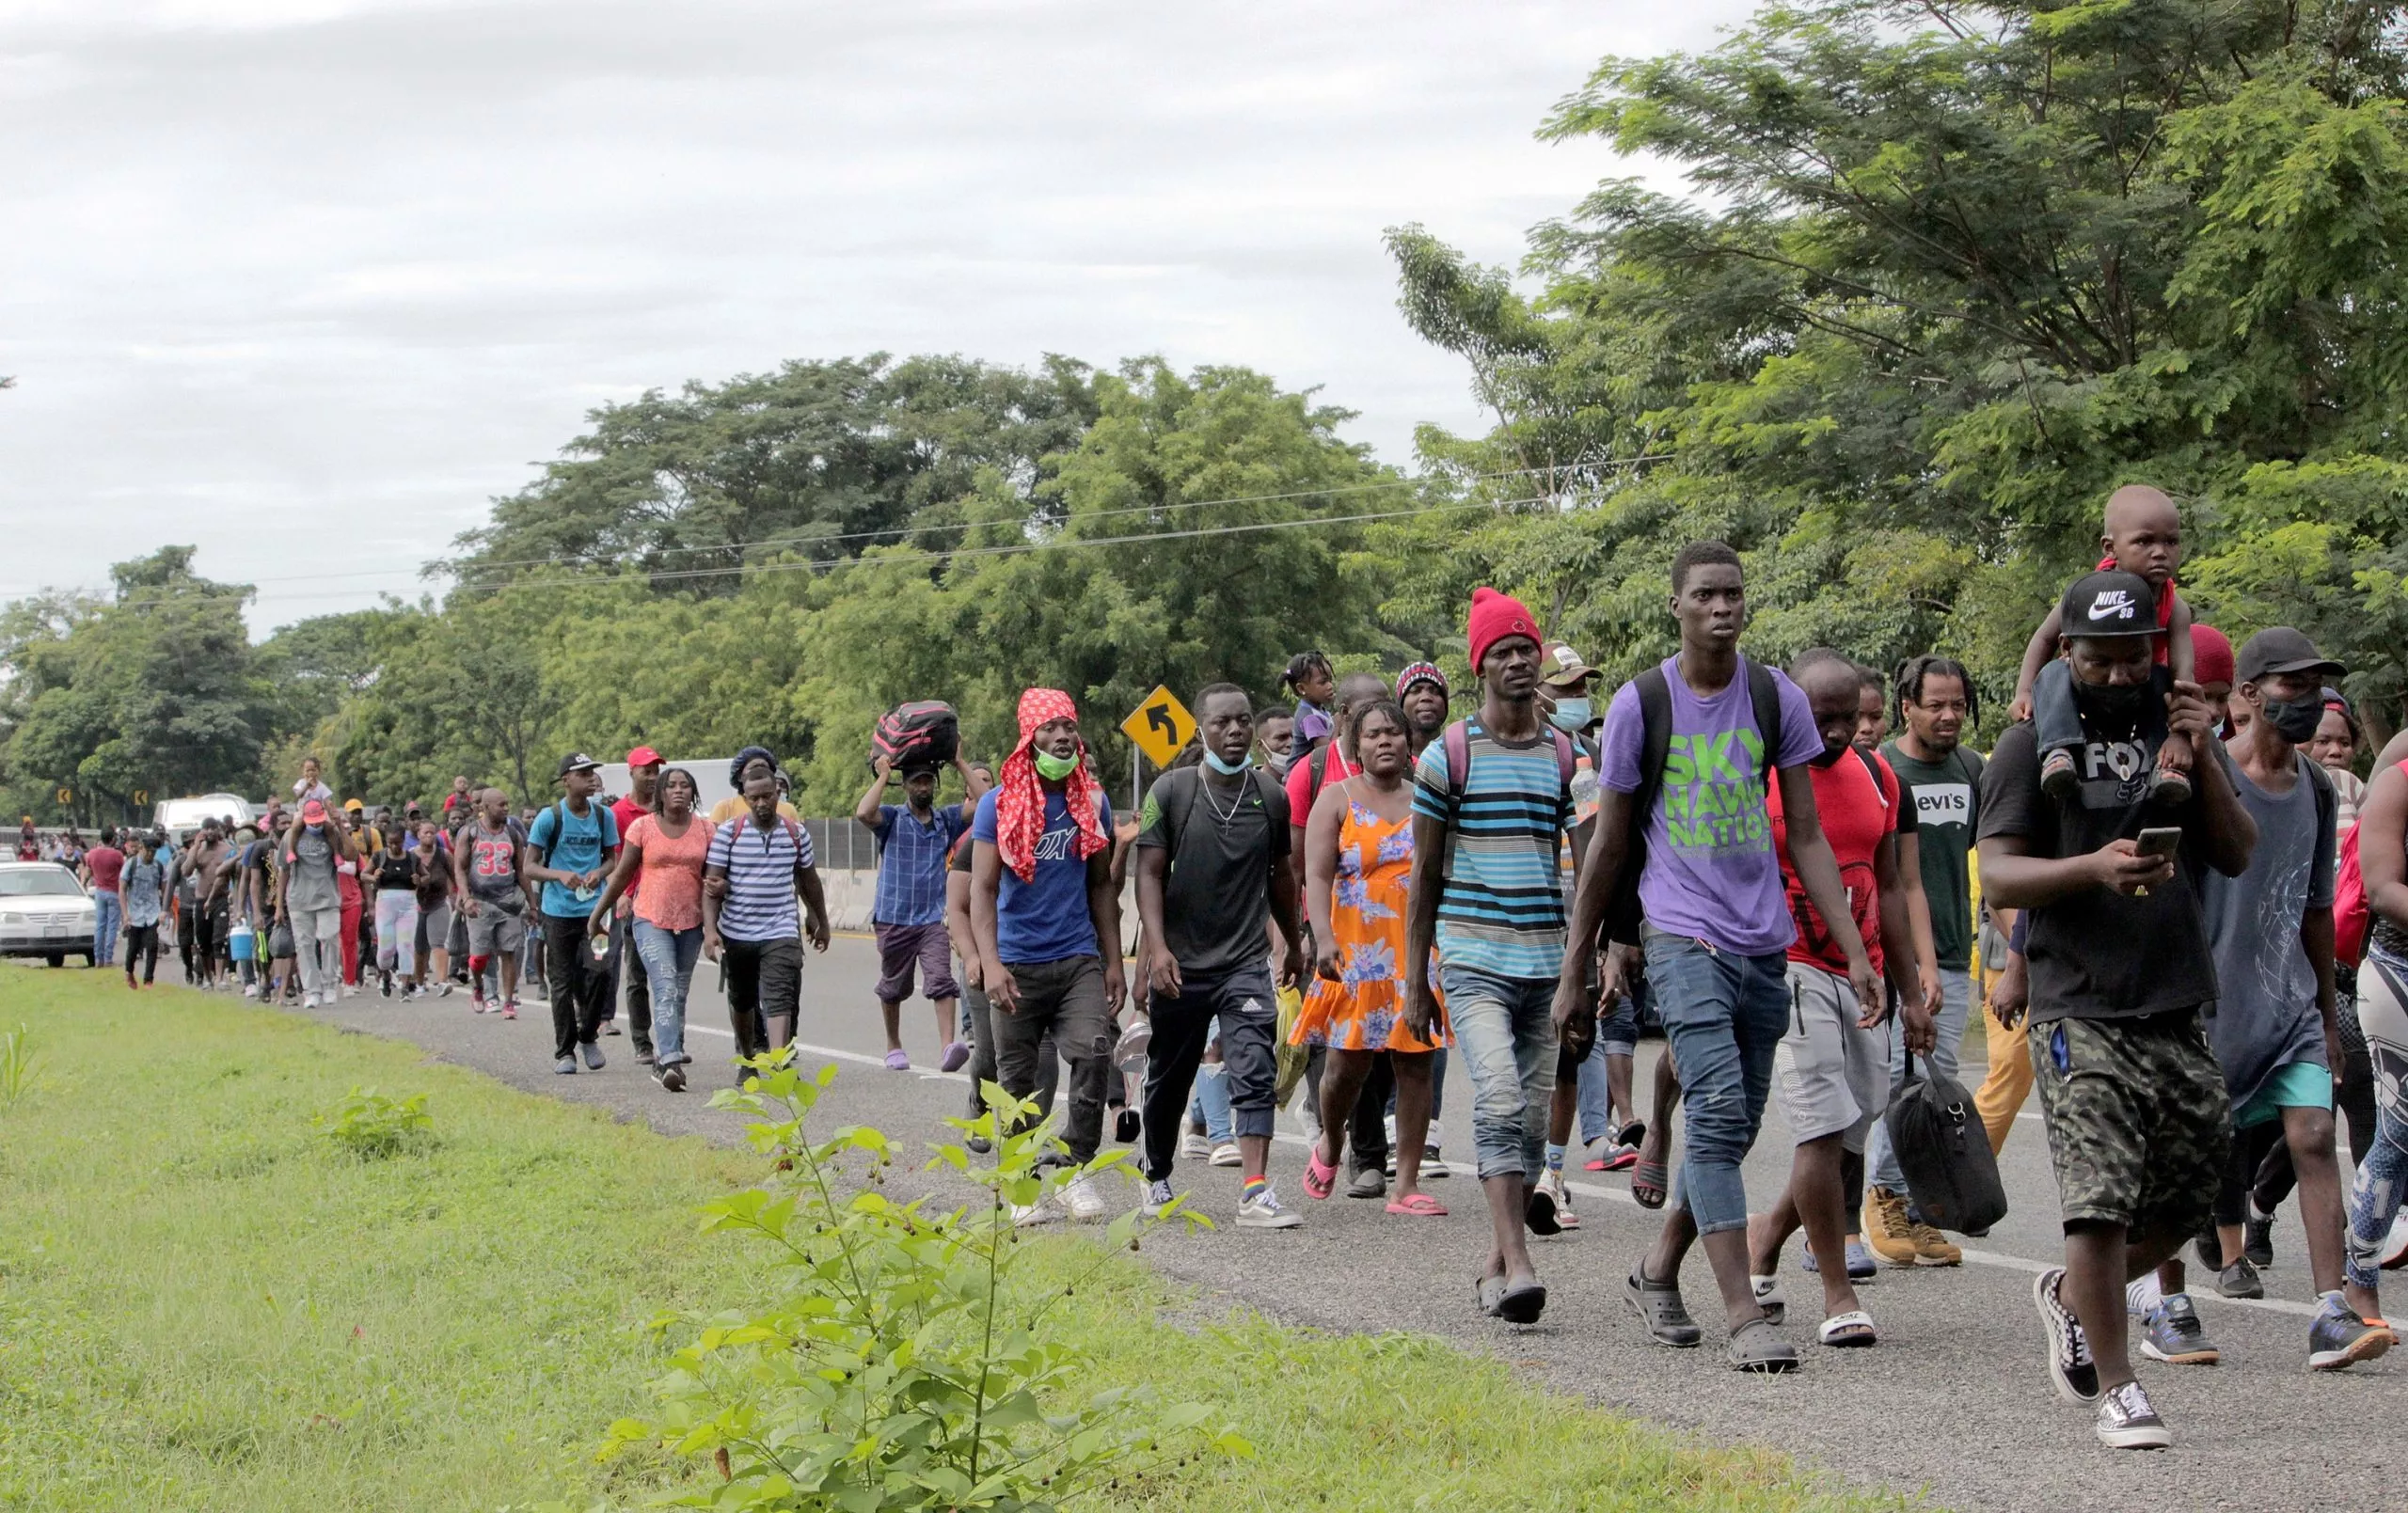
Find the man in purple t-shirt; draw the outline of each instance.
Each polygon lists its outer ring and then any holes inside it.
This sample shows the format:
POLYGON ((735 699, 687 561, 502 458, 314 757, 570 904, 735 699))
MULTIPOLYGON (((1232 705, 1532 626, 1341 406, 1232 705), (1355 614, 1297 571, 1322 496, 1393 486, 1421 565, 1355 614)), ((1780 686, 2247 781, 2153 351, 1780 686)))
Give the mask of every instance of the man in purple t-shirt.
MULTIPOLYGON (((1669 706, 1669 740, 1659 784, 1647 792, 1641 679, 1618 689, 1605 719, 1600 765, 1600 806, 1587 863, 1581 870, 1554 1013, 1560 1027, 1589 1008, 1583 982, 1636 841, 1644 847, 1637 889, 1645 971, 1682 1080, 1688 1140, 1662 1234, 1627 1280, 1626 1298, 1658 1343, 1692 1348, 1702 1337, 1680 1298, 1677 1273, 1691 1242, 1703 1238, 1731 1328, 1729 1362, 1737 1370, 1787 1371, 1798 1365, 1794 1348, 1778 1337, 1757 1301, 1749 1277, 1743 1161, 1759 1129, 1779 1043, 1789 1023, 1785 954, 1795 936, 1766 804, 1767 782, 1778 773, 1792 862, 1802 886, 1846 955, 1854 994, 1868 1021, 1881 1009, 1880 992, 1818 818, 1806 764, 1823 756, 1823 743, 1806 696, 1779 670, 1754 668, 1736 650, 1746 608, 1739 558, 1719 541, 1687 544, 1671 564, 1672 609, 1680 626, 1681 653, 1659 669, 1669 706), (1779 711, 1771 740, 1755 714, 1761 693, 1779 711)), ((1608 998, 1618 985, 1619 962, 1609 956, 1603 979, 1608 998)))

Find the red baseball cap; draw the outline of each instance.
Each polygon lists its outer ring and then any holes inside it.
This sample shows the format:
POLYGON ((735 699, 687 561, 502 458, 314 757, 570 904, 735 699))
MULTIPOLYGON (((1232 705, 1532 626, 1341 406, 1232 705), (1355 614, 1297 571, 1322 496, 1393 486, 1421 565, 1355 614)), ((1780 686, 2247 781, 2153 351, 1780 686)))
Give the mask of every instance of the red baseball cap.
POLYGON ((302 805, 301 817, 305 824, 314 825, 324 823, 327 818, 327 811, 324 802, 316 798, 310 798, 302 805))
POLYGON ((664 760, 657 751, 646 745, 632 749, 626 756, 626 764, 630 769, 662 764, 664 760))

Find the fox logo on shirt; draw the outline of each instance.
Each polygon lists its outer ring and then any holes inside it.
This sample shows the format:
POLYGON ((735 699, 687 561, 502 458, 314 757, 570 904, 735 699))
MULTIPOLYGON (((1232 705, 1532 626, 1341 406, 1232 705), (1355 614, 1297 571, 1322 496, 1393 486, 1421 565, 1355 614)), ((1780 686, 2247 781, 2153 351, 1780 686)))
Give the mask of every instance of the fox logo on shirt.
POLYGON ((1069 859, 1071 856, 1071 843, 1078 832, 1074 826, 1057 829, 1049 829, 1040 836, 1036 850, 1036 859, 1039 861, 1069 859))

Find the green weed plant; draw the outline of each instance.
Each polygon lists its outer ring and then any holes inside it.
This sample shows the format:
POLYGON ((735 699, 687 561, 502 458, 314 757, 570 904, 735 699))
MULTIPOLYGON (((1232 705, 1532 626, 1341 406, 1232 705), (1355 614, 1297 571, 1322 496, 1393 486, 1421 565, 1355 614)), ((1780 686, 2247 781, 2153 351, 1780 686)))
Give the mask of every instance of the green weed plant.
POLYGON ((372 1087, 354 1086, 346 1096, 332 1108, 313 1115, 311 1122, 333 1147, 354 1159, 363 1161, 384 1159, 425 1149, 435 1142, 434 1120, 425 1111, 426 1094, 419 1093, 401 1098, 387 1096, 372 1087))
POLYGON ((996 1162, 974 1167, 964 1144, 939 1144, 930 1162, 985 1190, 984 1199, 949 1210, 890 1199, 880 1179, 895 1157, 887 1136, 872 1127, 847 1127, 815 1142, 804 1123, 836 1068, 802 1073, 782 1055, 748 1063, 761 1074, 713 1102, 756 1114, 749 1138, 774 1164, 769 1182, 705 1206, 703 1232, 768 1245, 770 1305, 756 1312, 660 1316, 656 1330, 695 1332, 657 1384, 659 1416, 614 1424, 606 1455, 661 1449, 705 1461, 701 1487, 669 1498, 670 1505, 766 1513, 809 1510, 983 1510, 987 1513, 1041 1513, 1083 1493, 1210 1458, 1250 1457, 1253 1448, 1198 1404, 1170 1401, 1149 1386, 1091 1387, 1101 1377, 1070 1331, 1046 1331, 1048 1316, 1155 1224, 1207 1224, 1178 1202, 1153 1219, 1133 1211, 1112 1221, 1106 1242, 1067 1273, 1022 1238, 1012 1209, 1054 1199, 1072 1179, 1116 1176, 1128 1153, 1112 1151, 1080 1168, 1043 1162, 1063 1148, 1028 1106, 984 1083, 985 1114, 947 1125, 993 1143, 996 1162))
POLYGON ((38 1056, 33 1048, 30 1029, 23 1023, 0 1035, 0 1114, 11 1111, 33 1091, 37 1079, 35 1064, 38 1056))

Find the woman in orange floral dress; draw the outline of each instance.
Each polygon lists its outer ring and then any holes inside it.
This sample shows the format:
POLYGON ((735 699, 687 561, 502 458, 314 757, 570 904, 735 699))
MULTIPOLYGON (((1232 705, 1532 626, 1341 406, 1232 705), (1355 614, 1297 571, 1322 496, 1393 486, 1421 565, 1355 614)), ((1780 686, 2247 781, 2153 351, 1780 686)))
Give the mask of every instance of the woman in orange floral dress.
POLYGON ((1405 716, 1394 701, 1382 699, 1353 709, 1346 747, 1363 765, 1359 774, 1324 787, 1309 813, 1306 840, 1307 900, 1317 953, 1317 974, 1291 1035, 1291 1045, 1327 1048, 1321 1085, 1323 1134, 1309 1157, 1304 1186, 1309 1197, 1325 1199, 1333 1189, 1351 1115, 1378 1052, 1390 1052, 1397 1094, 1397 1183, 1386 1211, 1400 1216, 1440 1217, 1448 1210, 1418 1187, 1432 1103, 1432 1051, 1451 1043, 1443 1021, 1434 1024, 1432 1040, 1418 1039, 1403 1025, 1400 965, 1404 955, 1408 889, 1413 855, 1410 745, 1405 716))

